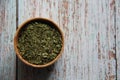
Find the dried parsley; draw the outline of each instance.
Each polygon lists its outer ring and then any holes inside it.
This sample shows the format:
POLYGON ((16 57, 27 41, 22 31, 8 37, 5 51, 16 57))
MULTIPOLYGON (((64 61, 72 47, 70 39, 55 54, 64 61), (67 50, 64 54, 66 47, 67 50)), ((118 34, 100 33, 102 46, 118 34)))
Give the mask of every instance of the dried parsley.
POLYGON ((62 47, 62 38, 60 33, 54 26, 47 24, 43 22, 35 21, 29 23, 23 28, 22 29, 19 34, 18 43, 18 48, 20 52, 20 54, 24 59, 33 64, 40 65, 45 64, 51 61, 56 58, 56 57, 59 53, 62 47))

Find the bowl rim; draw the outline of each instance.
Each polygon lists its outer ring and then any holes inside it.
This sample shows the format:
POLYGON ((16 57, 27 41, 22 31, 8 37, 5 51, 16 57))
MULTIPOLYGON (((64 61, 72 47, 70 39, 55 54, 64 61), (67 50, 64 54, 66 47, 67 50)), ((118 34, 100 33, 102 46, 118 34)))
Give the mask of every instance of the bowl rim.
POLYGON ((16 54, 21 61, 26 64, 33 67, 40 68, 46 67, 51 65, 57 61, 59 59, 63 52, 64 48, 64 36, 62 31, 57 24, 50 19, 38 17, 34 18, 31 18, 25 21, 19 26, 18 25, 18 29, 17 29, 15 34, 14 37, 14 49, 16 54), (17 45, 18 35, 20 31, 25 25, 26 24, 32 21, 34 21, 35 20, 44 20, 49 22, 53 24, 54 26, 55 24, 54 28, 55 26, 59 31, 62 37, 62 47, 60 52, 55 59, 47 63, 42 65, 38 65, 30 63, 26 60, 21 57, 23 56, 21 56, 17 47, 17 45))

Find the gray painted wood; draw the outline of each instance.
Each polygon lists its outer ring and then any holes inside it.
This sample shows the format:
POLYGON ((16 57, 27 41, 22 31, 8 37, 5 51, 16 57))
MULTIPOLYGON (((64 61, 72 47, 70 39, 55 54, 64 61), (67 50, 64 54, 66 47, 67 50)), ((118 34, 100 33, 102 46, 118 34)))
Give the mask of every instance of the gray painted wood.
MULTIPOLYGON (((20 24, 26 20, 30 18, 37 17, 42 17, 49 18, 56 22, 64 32, 65 43, 65 47, 64 52, 62 56, 55 64, 50 67, 42 69, 36 69, 28 66, 24 64, 19 60, 18 63, 18 80, 70 80, 116 80, 116 53, 115 38, 116 34, 115 21, 115 0, 19 0, 18 3, 19 4, 18 11, 19 16, 18 17, 18 23, 20 24)), ((118 76, 118 80, 120 79, 118 76)))
POLYGON ((120 78, 120 0, 116 0, 116 50, 117 64, 117 79, 119 80, 120 78))
POLYGON ((120 39, 119 37, 120 33, 120 27, 119 29, 120 21, 120 0, 92 0, 88 1, 88 0, 83 1, 77 0, 61 0, 57 1, 49 0, 19 0, 16 7, 16 0, 0 0, 0 80, 15 80, 15 76, 16 77, 20 80, 34 80, 32 79, 38 80, 42 79, 43 80, 115 80, 119 80, 120 78, 120 45, 119 47, 120 39), (13 38, 16 28, 16 17, 18 17, 18 23, 20 24, 26 20, 30 18, 37 17, 44 17, 49 18, 56 22, 60 27, 63 30, 65 38, 65 47, 64 52, 61 58, 53 65, 49 67, 42 69, 36 69, 28 66, 24 64, 19 60, 18 59, 17 65, 18 65, 17 69, 14 67, 16 67, 16 58, 14 53, 13 44, 13 38), (18 5, 18 16, 16 16, 16 11, 18 5), (15 68, 17 71, 17 76, 16 76, 15 72, 16 74, 15 68))
POLYGON ((13 37, 16 30, 16 0, 0 0, 0 80, 15 80, 16 76, 16 58, 13 47, 13 37))

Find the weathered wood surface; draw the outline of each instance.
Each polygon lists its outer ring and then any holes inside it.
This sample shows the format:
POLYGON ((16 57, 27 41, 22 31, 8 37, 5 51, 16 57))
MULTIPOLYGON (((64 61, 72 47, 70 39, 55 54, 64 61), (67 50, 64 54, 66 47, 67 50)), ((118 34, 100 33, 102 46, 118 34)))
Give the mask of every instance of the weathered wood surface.
POLYGON ((120 37, 119 39, 120 33, 120 0, 58 0, 60 1, 52 0, 18 0, 18 2, 15 1, 17 0, 0 0, 0 80, 15 80, 16 77, 17 79, 18 80, 117 80, 115 79, 120 80, 120 37), (18 23, 19 25, 26 20, 33 17, 44 17, 49 18, 56 22, 60 27, 63 30, 65 39, 65 47, 64 52, 61 58, 53 65, 47 68, 41 69, 36 69, 28 66, 24 64, 19 60, 17 62, 17 68, 15 68, 16 66, 16 57, 14 53, 13 46, 13 38, 16 28, 16 24, 18 23), (16 21, 17 16, 18 17, 18 21, 16 21), (17 3, 18 5, 15 4, 17 3), (17 13, 15 12, 18 11, 17 13), (16 72, 17 69, 17 74, 16 72))
MULTIPOLYGON (((26 20, 33 17, 44 17, 49 18, 56 22, 60 27, 63 30, 65 39, 65 47, 64 52, 62 56, 55 64, 50 67, 42 69, 36 69, 28 66, 24 64, 20 61, 18 59, 18 69, 17 67, 18 73, 17 72, 18 78, 18 80, 115 80, 117 79, 116 68, 116 34, 116 28, 115 23, 116 19, 115 12, 115 4, 116 2, 117 6, 120 4, 117 3, 119 0, 115 1, 117 0, 19 0, 18 3, 18 23, 20 24, 26 20)), ((119 45, 118 43, 117 56, 118 60, 120 61, 119 55, 119 45)), ((118 65, 118 76, 120 75, 119 71, 120 67, 118 65)), ((117 25, 119 28, 119 20, 117 25)), ((119 13, 117 13, 117 16, 119 16, 119 13)), ((120 77, 119 77, 118 78, 118 80, 120 79, 120 77)))
POLYGON ((117 70, 117 79, 119 80, 120 78, 120 0, 116 0, 116 49, 117 63, 117 68, 116 66, 117 70))
POLYGON ((16 56, 14 52, 13 45, 13 37, 16 30, 16 0, 0 0, 0 80, 15 80, 16 76, 16 70, 15 72, 16 62, 16 56))

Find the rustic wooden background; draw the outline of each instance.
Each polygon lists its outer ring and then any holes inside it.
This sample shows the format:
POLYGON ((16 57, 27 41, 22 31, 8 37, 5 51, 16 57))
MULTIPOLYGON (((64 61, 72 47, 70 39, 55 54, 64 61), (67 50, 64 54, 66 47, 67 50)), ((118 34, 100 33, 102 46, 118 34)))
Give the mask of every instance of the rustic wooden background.
POLYGON ((0 80, 120 80, 120 25, 120 0, 0 0, 0 80), (16 57, 13 46, 13 38, 16 30, 18 26, 26 20, 34 17, 43 17, 51 19, 57 23, 64 33, 65 43, 65 45, 64 52, 62 56, 55 64, 50 66, 46 68, 40 69, 33 68, 28 66, 23 63, 16 57))

